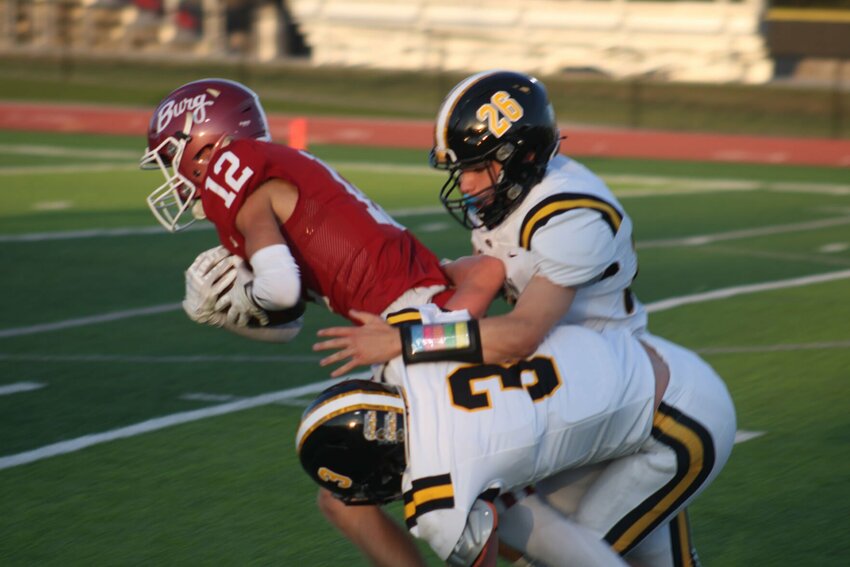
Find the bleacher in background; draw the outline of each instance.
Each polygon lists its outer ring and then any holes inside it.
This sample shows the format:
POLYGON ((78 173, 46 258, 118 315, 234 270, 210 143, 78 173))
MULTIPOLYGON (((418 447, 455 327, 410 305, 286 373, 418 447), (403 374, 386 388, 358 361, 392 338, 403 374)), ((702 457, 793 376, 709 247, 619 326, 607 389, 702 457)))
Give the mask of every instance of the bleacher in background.
POLYGON ((201 0, 0 0, 0 54, 55 54, 159 57, 238 58, 243 61, 265 62, 305 56, 312 65, 402 70, 470 71, 496 67, 514 68, 547 76, 575 70, 617 78, 704 82, 762 83, 786 74, 785 68, 805 69, 806 45, 828 43, 828 48, 847 42, 846 27, 835 26, 832 20, 849 12, 835 11, 826 16, 832 35, 818 32, 788 48, 798 28, 769 17, 765 0, 201 0))
POLYGON ((15 53, 29 53, 71 51, 76 54, 105 54, 116 55, 189 53, 202 57, 214 57, 232 54, 247 56, 258 61, 268 61, 281 55, 283 18, 280 0, 0 0, 0 50, 15 53))
POLYGON ((292 12, 312 48, 315 64, 358 65, 382 68, 468 70, 506 66, 543 74, 586 68, 616 77, 652 76, 668 80, 762 82, 771 79, 772 67, 760 29, 765 0, 675 2, 661 1, 592 0, 419 0, 289 0, 292 12))

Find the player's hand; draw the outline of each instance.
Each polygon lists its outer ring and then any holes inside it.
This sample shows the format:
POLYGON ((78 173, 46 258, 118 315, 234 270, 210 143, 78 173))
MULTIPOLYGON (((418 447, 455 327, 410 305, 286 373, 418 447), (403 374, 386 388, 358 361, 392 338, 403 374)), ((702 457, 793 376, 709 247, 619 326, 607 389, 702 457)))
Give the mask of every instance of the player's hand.
POLYGON ((190 319, 198 323, 216 326, 223 326, 226 321, 225 314, 216 307, 222 294, 233 285, 237 275, 233 259, 238 257, 232 256, 222 245, 200 253, 185 273, 185 298, 182 304, 184 310, 190 319))
POLYGON ((235 282, 232 288, 223 296, 219 300, 216 306, 217 310, 222 311, 226 310, 226 323, 231 326, 239 327, 256 326, 266 326, 270 323, 267 313, 255 303, 252 297, 253 273, 246 263, 239 258, 235 268, 235 282))
POLYGON ((381 317, 368 313, 354 310, 350 312, 351 318, 360 322, 363 326, 333 327, 319 330, 317 336, 330 339, 312 345, 314 351, 332 350, 336 352, 322 359, 319 364, 323 367, 343 361, 343 365, 331 372, 331 377, 340 377, 359 366, 386 362, 401 354, 401 337, 398 329, 389 325, 381 317))

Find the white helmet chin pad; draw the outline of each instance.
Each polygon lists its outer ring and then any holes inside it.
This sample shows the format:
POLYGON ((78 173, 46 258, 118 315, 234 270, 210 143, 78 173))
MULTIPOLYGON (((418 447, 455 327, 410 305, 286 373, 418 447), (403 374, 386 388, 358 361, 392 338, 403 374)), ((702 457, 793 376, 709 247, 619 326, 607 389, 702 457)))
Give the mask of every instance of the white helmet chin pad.
POLYGON ((147 198, 148 206, 159 223, 170 232, 180 231, 191 225, 196 219, 196 215, 186 215, 186 219, 181 222, 187 209, 194 209, 197 193, 197 189, 191 181, 177 171, 176 164, 180 163, 186 144, 186 140, 179 140, 174 137, 168 137, 160 145, 153 149, 148 149, 141 159, 140 164, 141 169, 159 169, 163 174, 165 182, 154 190, 147 198), (172 156, 169 164, 164 163, 163 154, 172 156))

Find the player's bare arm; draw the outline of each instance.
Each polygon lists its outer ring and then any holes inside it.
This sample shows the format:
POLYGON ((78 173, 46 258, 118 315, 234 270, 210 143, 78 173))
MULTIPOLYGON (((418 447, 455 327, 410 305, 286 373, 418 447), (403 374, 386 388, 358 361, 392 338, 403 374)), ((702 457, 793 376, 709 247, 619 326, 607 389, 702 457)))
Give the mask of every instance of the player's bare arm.
POLYGON ((485 315, 490 304, 502 287, 505 276, 505 270, 502 262, 494 257, 482 255, 466 256, 442 265, 444 270, 456 289, 455 293, 445 306, 449 309, 454 310, 467 309, 474 318, 480 318, 485 315))
POLYGON ((271 179, 258 188, 245 202, 236 217, 236 226, 245 238, 246 255, 250 258, 260 249, 277 244, 287 244, 280 230, 280 225, 290 218, 298 200, 298 189, 290 183, 277 179, 271 179))
POLYGON ((533 353, 556 323, 566 314, 572 304, 575 294, 575 288, 560 286, 541 276, 535 276, 520 295, 513 310, 507 314, 482 321, 480 327, 483 361, 490 363, 498 363, 525 358, 533 353))
MULTIPOLYGON (((552 328, 568 311, 575 295, 575 289, 559 286, 540 276, 535 276, 521 295, 514 309, 508 314, 482 320, 478 323, 483 361, 489 363, 498 363, 525 358, 534 352, 552 328)), ((337 351, 320 361, 321 367, 343 362, 342 366, 330 374, 336 378, 358 366, 385 362, 402 354, 402 339, 398 329, 389 325, 378 316, 357 312, 353 316, 364 325, 357 327, 333 327, 320 330, 317 335, 329 339, 313 345, 316 351, 333 350, 337 351)))

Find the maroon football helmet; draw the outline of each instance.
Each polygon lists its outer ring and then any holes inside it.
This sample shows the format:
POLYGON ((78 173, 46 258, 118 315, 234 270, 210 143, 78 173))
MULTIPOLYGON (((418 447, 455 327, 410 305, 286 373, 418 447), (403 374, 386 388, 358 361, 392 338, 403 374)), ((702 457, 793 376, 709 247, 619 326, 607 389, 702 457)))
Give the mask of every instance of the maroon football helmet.
POLYGON ((256 94, 239 83, 223 79, 204 79, 183 85, 164 98, 157 107, 149 124, 147 149, 140 163, 141 169, 160 169, 165 177, 165 182, 152 192, 146 200, 157 220, 168 230, 172 232, 186 228, 197 218, 203 218, 199 200, 210 154, 217 150, 226 139, 242 139, 247 138, 269 140, 269 130, 265 113, 256 94), (189 221, 180 221, 187 209, 193 209, 189 221))

